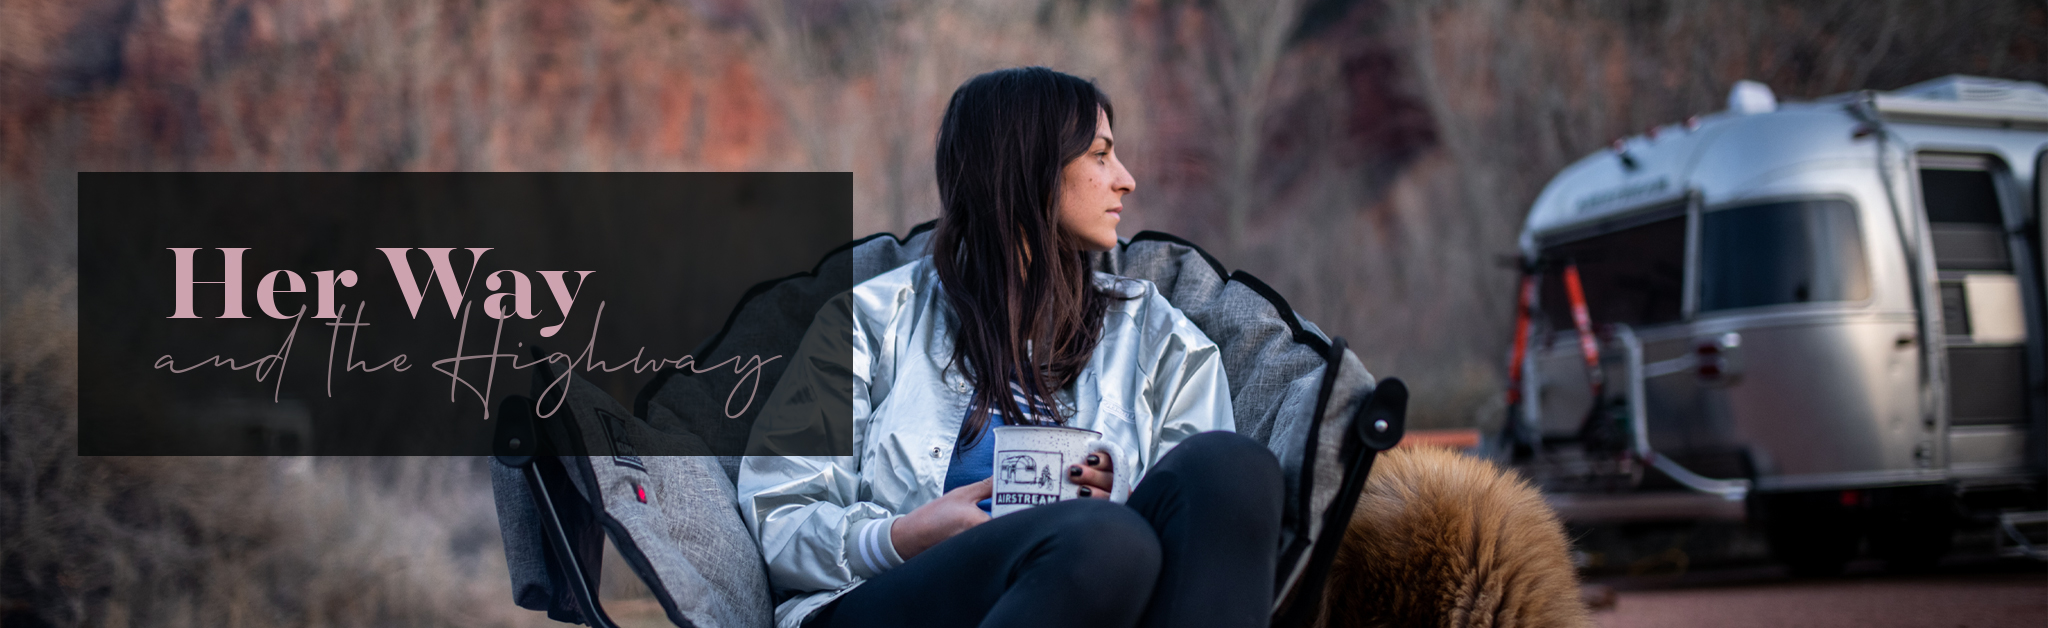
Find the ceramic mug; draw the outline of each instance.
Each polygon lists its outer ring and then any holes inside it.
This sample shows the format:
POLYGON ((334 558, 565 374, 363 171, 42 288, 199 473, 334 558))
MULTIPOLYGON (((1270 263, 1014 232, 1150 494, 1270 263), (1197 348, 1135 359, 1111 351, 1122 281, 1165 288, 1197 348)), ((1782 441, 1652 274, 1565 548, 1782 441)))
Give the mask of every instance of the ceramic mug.
POLYGON ((1098 431, 1058 426, 995 426, 992 516, 1000 516, 1020 511, 1033 506, 1080 498, 1078 491, 1082 487, 1068 480, 1067 470, 1070 466, 1081 465, 1089 453, 1108 450, 1098 431))

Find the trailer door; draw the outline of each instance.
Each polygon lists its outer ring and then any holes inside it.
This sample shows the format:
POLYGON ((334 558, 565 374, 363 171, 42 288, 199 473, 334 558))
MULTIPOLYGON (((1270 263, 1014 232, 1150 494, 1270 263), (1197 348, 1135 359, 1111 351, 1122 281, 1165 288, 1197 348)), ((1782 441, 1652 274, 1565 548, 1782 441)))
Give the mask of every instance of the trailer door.
POLYGON ((2010 174, 1995 159, 1979 155, 1923 153, 1919 157, 1919 183, 1934 251, 1947 352, 1950 423, 1951 470, 1963 475, 2017 471, 2023 462, 2027 427, 2028 327, 2023 299, 2033 291, 2017 271, 2033 257, 2020 238, 2009 237, 2005 190, 2012 189, 2010 174))

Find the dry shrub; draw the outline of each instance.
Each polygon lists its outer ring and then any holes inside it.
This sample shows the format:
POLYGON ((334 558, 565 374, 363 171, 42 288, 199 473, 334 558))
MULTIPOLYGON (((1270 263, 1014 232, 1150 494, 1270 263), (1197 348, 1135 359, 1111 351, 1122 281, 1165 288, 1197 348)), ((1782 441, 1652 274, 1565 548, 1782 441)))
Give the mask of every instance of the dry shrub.
POLYGON ((437 458, 77 457, 75 280, 27 289, 0 318, 0 383, 0 541, 0 625, 195 626, 500 625, 541 620, 511 605, 486 475, 478 460, 437 458))

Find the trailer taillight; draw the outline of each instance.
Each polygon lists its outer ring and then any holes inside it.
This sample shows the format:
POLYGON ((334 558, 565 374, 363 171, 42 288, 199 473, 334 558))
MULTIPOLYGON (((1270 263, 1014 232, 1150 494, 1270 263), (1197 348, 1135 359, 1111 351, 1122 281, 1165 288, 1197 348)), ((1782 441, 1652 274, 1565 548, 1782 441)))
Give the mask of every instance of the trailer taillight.
POLYGON ((1740 335, 1734 332, 1728 332, 1706 341, 1698 343, 1695 347, 1697 366, 1696 371, 1701 380, 1718 381, 1730 374, 1731 351, 1740 346, 1740 335))

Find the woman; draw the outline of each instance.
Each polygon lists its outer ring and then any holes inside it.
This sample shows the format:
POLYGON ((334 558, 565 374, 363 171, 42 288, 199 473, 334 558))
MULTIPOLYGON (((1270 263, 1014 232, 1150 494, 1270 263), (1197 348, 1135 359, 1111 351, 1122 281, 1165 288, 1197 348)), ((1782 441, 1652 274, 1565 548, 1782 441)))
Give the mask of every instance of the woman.
POLYGON ((1148 283, 1090 271, 1090 254, 1115 247, 1123 199, 1136 185, 1115 155, 1112 104, 1089 81, 1035 66, 974 77, 956 91, 942 122, 935 161, 943 208, 929 256, 863 283, 826 310, 852 317, 851 364, 844 369, 815 367, 799 355, 770 400, 814 397, 851 374, 853 457, 749 456, 740 468, 739 500, 783 602, 776 608, 779 626, 1203 626, 1263 626, 1269 614, 1279 526, 1281 478, 1275 458, 1261 446, 1235 433, 1228 390, 1217 347, 1148 283), (998 424, 1056 424, 1095 430, 1113 445, 1061 474, 1086 496, 991 519, 983 502, 991 495, 992 427, 998 424))

